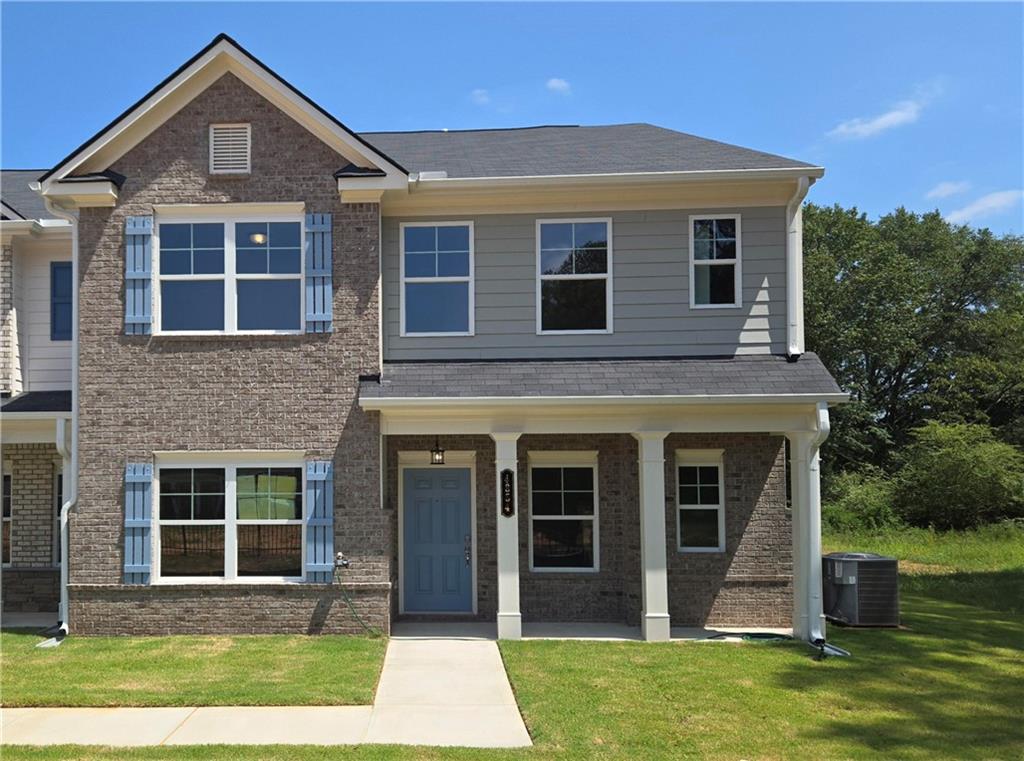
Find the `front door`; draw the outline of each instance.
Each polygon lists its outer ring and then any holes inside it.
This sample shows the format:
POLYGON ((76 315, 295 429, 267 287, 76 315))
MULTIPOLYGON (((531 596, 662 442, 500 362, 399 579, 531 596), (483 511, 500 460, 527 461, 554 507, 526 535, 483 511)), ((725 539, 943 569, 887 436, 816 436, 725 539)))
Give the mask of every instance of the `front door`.
POLYGON ((404 611, 408 613, 441 612, 472 613, 472 563, 470 473, 469 468, 405 468, 403 476, 403 517, 404 611))

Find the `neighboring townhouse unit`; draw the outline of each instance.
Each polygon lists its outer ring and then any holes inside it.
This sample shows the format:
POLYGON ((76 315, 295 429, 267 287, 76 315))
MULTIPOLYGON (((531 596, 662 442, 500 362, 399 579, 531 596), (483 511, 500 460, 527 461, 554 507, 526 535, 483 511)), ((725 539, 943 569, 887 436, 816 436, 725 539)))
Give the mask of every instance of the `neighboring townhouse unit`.
POLYGON ((5 610, 52 609, 60 589, 60 619, 75 633, 357 632, 360 618, 385 632, 396 619, 496 620, 499 636, 516 639, 531 621, 616 622, 641 626, 645 639, 667 639, 671 625, 793 626, 800 638, 822 638, 818 448, 828 433, 828 405, 846 399, 824 366, 803 348, 801 204, 821 167, 646 125, 355 134, 223 34, 52 170, 4 180, 3 200, 30 216, 3 222, 3 409, 5 610))

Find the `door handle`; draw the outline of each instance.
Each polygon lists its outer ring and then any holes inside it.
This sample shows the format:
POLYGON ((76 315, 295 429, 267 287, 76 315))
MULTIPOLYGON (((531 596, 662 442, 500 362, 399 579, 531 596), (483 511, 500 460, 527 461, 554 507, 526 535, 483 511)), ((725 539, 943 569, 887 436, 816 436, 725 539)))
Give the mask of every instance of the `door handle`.
POLYGON ((469 566, 471 565, 472 550, 471 540, 471 536, 467 533, 464 540, 464 554, 466 565, 469 566))

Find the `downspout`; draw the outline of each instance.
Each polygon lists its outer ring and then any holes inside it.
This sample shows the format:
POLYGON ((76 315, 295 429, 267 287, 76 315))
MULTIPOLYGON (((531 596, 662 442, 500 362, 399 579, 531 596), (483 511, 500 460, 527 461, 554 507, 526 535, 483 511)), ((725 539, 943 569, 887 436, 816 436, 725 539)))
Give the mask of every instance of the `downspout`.
MULTIPOLYGON (((67 449, 65 431, 59 421, 58 430, 63 466, 62 480, 64 499, 60 512, 61 551, 59 624, 61 635, 69 634, 69 612, 68 591, 70 558, 69 553, 69 511, 77 503, 78 479, 79 426, 79 241, 78 214, 63 208, 44 197, 44 202, 48 211, 56 217, 68 221, 71 226, 72 256, 72 354, 71 377, 72 404, 70 453, 67 449)), ((39 188, 37 183, 33 189, 38 192, 39 188)))
POLYGON ((811 182, 807 176, 798 178, 796 191, 786 206, 787 233, 786 242, 787 282, 787 357, 794 362, 805 351, 803 316, 803 263, 802 240, 802 204, 808 192, 811 182))
POLYGON ((825 643, 825 629, 822 593, 820 455, 820 448, 830 434, 830 420, 827 402, 818 402, 816 412, 816 430, 810 442, 809 453, 810 480, 807 498, 808 566, 809 564, 807 600, 809 616, 808 625, 809 640, 812 644, 825 643))

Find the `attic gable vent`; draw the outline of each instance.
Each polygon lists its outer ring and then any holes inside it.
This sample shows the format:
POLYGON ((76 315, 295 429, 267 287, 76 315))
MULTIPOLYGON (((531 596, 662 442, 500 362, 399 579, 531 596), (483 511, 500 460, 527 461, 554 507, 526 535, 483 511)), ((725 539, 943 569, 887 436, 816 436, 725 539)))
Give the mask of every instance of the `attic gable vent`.
POLYGON ((210 174, 248 174, 250 170, 251 146, 251 128, 249 124, 215 124, 210 126, 210 174))

